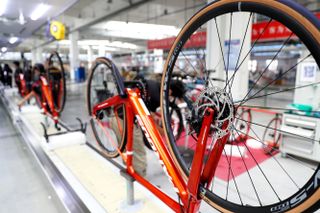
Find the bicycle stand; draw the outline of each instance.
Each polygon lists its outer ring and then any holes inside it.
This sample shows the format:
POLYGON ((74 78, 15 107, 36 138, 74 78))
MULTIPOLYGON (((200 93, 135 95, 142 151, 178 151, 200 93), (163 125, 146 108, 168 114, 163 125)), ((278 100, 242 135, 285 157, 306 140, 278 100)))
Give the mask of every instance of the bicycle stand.
POLYGON ((66 134, 72 132, 82 132, 84 134, 86 133, 87 123, 83 123, 81 119, 77 117, 76 120, 78 120, 80 124, 80 128, 76 129, 70 129, 67 125, 60 121, 59 120, 57 124, 55 124, 55 128, 60 132, 50 134, 48 134, 47 127, 48 125, 41 122, 41 126, 43 127, 44 135, 44 137, 47 143, 49 143, 49 138, 50 136, 54 136, 66 134), (57 128, 57 125, 59 125, 65 129, 67 131, 60 131, 61 129, 62 128, 57 128))
POLYGON ((124 211, 125 212, 136 212, 140 210, 142 208, 143 204, 141 201, 135 201, 134 198, 134 183, 135 179, 128 174, 126 170, 127 169, 124 169, 120 170, 120 175, 124 177, 126 180, 127 189, 127 193, 126 204, 121 206, 121 207, 124 211))

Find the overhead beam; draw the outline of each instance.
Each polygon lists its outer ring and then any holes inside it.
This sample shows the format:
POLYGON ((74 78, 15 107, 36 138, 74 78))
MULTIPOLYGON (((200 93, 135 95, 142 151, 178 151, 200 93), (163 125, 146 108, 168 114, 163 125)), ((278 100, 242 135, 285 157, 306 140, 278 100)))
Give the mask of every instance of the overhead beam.
POLYGON ((101 22, 107 19, 110 19, 122 13, 140 6, 144 4, 155 0, 141 0, 141 1, 134 3, 130 4, 129 2, 129 5, 111 13, 97 18, 86 23, 80 26, 74 28, 70 30, 70 32, 79 31, 86 29, 88 27, 101 22))

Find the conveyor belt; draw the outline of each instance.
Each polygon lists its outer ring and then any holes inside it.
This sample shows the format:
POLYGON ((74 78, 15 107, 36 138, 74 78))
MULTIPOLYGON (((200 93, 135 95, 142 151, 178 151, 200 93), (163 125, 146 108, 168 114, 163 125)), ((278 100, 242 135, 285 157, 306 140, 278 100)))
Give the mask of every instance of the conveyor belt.
POLYGON ((13 110, 12 109, 12 104, 4 98, 3 94, 4 93, 0 94, 0 99, 5 107, 6 111, 12 118, 15 122, 15 125, 23 138, 28 147, 36 158, 39 164, 48 178, 53 187, 67 209, 71 212, 90 212, 86 206, 82 201, 77 195, 65 179, 61 173, 48 157, 39 144, 34 143, 34 134, 33 136, 25 123, 20 120, 15 120, 16 118, 13 110))
MULTIPOLYGON (((126 195, 126 180, 120 176, 120 170, 124 168, 118 163, 112 160, 108 161, 99 154, 99 150, 87 143, 86 145, 75 145, 64 147, 50 151, 44 149, 43 143, 42 130, 40 123, 43 118, 39 113, 26 111, 22 113, 17 112, 13 103, 0 94, 2 101, 6 102, 7 110, 30 149, 36 157, 38 161, 57 193, 59 197, 70 212, 127 212, 131 206, 127 206, 125 201, 126 195)), ((135 181, 134 186, 139 189, 135 191, 135 198, 138 202, 138 208, 134 210, 137 212, 171 212, 168 207, 135 181)), ((55 131, 52 127, 49 131, 55 131)), ((135 204, 134 208, 137 208, 135 204)))

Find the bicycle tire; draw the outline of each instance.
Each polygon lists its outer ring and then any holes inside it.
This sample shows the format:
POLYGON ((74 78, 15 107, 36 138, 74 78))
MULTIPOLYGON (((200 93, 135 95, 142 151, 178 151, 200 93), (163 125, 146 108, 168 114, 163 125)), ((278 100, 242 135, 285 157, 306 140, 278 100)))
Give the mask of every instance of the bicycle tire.
MULTIPOLYGON (((310 12, 300 7, 294 2, 283 0, 279 1, 257 0, 244 0, 240 1, 223 0, 210 3, 193 16, 189 20, 179 33, 172 46, 168 55, 164 68, 161 86, 161 99, 162 117, 165 128, 165 135, 169 143, 168 145, 176 165, 184 176, 184 178, 187 182, 189 171, 180 154, 170 127, 168 116, 168 106, 170 81, 174 65, 184 44, 191 35, 201 26, 206 22, 220 15, 233 12, 245 11, 258 13, 269 17, 283 24, 299 37, 303 43, 308 49, 314 58, 319 67, 320 61, 320 40, 319 23, 315 20, 310 12)), ((318 179, 320 175, 319 166, 317 167, 311 178, 295 193, 284 200, 268 205, 258 207, 256 206, 246 206, 233 203, 226 200, 216 195, 210 191, 202 188, 200 195, 208 204, 221 211, 226 212, 232 211, 235 212, 281 212, 291 210, 297 212, 307 211, 308 209, 319 204, 320 190, 318 183, 318 179), (298 202, 296 199, 301 195, 306 196, 298 202), (315 187, 306 188, 312 185, 315 187)))
POLYGON ((278 122, 281 126, 281 118, 277 117, 275 117, 268 123, 267 127, 264 132, 263 134, 262 141, 265 142, 263 148, 266 154, 273 154, 273 152, 279 149, 279 143, 281 139, 281 135, 282 134, 278 133, 278 137, 276 138, 276 133, 274 133, 275 135, 271 136, 273 139, 272 143, 270 144, 266 139, 269 130, 276 131, 276 128, 272 126, 275 125, 272 123, 278 122))
POLYGON ((61 58, 58 52, 54 51, 52 51, 48 59, 48 67, 46 70, 47 78, 49 82, 49 84, 51 88, 54 100, 54 104, 55 110, 60 114, 63 110, 65 105, 67 93, 66 86, 65 72, 61 58), (59 86, 59 87, 55 89, 52 85, 55 80, 51 80, 56 77, 54 75, 58 74, 57 73, 49 72, 51 68, 55 68, 53 69, 60 72, 60 73, 58 77, 60 82, 57 86, 59 86), (57 59, 58 67, 54 66, 53 63, 53 58, 56 57, 57 59), (55 97, 57 94, 59 98, 55 99, 55 97))
MULTIPOLYGON (((102 150, 104 155, 109 158, 114 158, 120 155, 118 151, 122 152, 124 150, 126 143, 126 121, 125 117, 126 112, 124 106, 119 106, 121 117, 119 121, 117 115, 115 115, 118 109, 107 109, 103 110, 105 120, 100 119, 102 123, 103 122, 108 126, 103 128, 98 125, 97 121, 93 118, 90 121, 90 123, 93 133, 98 145, 102 150), (117 143, 117 148, 111 141, 111 149, 108 145, 110 139, 117 143), (117 127, 121 129, 118 133, 114 125, 115 120, 117 123, 117 127), (109 136, 104 135, 108 131, 109 136)), ((114 65, 112 61, 106 58, 100 57, 95 60, 92 65, 88 79, 87 86, 87 107, 89 115, 92 117, 92 111, 93 105, 97 104, 109 98, 118 94, 119 85, 116 83, 115 76, 118 71, 114 69, 114 65), (113 83, 115 88, 111 91, 113 92, 109 91, 108 86, 112 86, 113 83), (94 93, 96 93, 96 97, 98 100, 94 102, 92 101, 94 93), (103 76, 98 76, 99 72, 98 68, 103 66, 99 73, 103 76), (95 77, 97 81, 95 85, 93 82, 95 77), (94 85, 97 89, 92 93, 94 85), (102 83, 98 81, 102 79, 102 83), (107 81, 103 78, 108 78, 107 81)))

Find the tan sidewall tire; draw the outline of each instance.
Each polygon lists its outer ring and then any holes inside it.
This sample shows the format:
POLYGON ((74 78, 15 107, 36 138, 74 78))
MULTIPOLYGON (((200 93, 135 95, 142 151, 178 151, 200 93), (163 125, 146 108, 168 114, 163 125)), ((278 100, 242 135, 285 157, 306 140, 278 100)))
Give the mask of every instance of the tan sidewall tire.
MULTIPOLYGON (((294 19, 308 30, 317 42, 320 43, 320 33, 318 29, 307 19, 296 11, 289 7, 275 0, 243 0, 240 2, 250 2, 268 5, 268 7, 272 7, 276 9, 281 11, 294 19)), ((181 37, 197 19, 205 14, 209 11, 219 7, 225 4, 235 2, 235 0, 221 0, 209 5, 203 9, 193 16, 183 28, 178 35, 169 52, 163 71, 162 79, 161 84, 161 91, 165 91, 164 90, 163 86, 165 82, 165 74, 167 70, 169 61, 168 59, 171 59, 174 49, 181 37)), ((301 212, 309 208, 313 205, 319 200, 320 194, 320 187, 311 197, 301 204, 294 208, 289 211, 292 212, 301 212)), ((177 160, 171 146, 166 128, 164 128, 167 143, 173 159, 175 164, 186 181, 188 179, 186 175, 177 160)), ((207 199, 204 200, 217 209, 223 212, 229 212, 228 210, 218 205, 207 199)), ((164 118, 163 101, 163 93, 161 93, 161 104, 162 122, 166 125, 164 118)))
MULTIPOLYGON (((86 95, 87 111, 90 117, 91 115, 91 110, 88 103, 90 102, 89 97, 91 82, 93 76, 94 70, 98 64, 106 64, 110 69, 111 70, 112 65, 111 67, 112 62, 109 59, 100 57, 101 58, 98 58, 93 62, 91 67, 90 70, 87 82, 87 93, 86 95)), ((114 152, 114 154, 112 155, 106 151, 105 150, 100 144, 98 141, 99 141, 99 138, 96 136, 95 131, 93 128, 91 121, 90 120, 90 125, 95 139, 97 144, 99 147, 99 151, 104 155, 109 158, 114 158, 120 155, 119 154, 118 152, 114 152)), ((119 146, 118 147, 121 151, 124 149, 125 143, 125 135, 123 135, 122 138, 122 140, 119 146)), ((124 134, 126 131, 126 123, 124 123, 124 130, 125 128, 124 134)))

